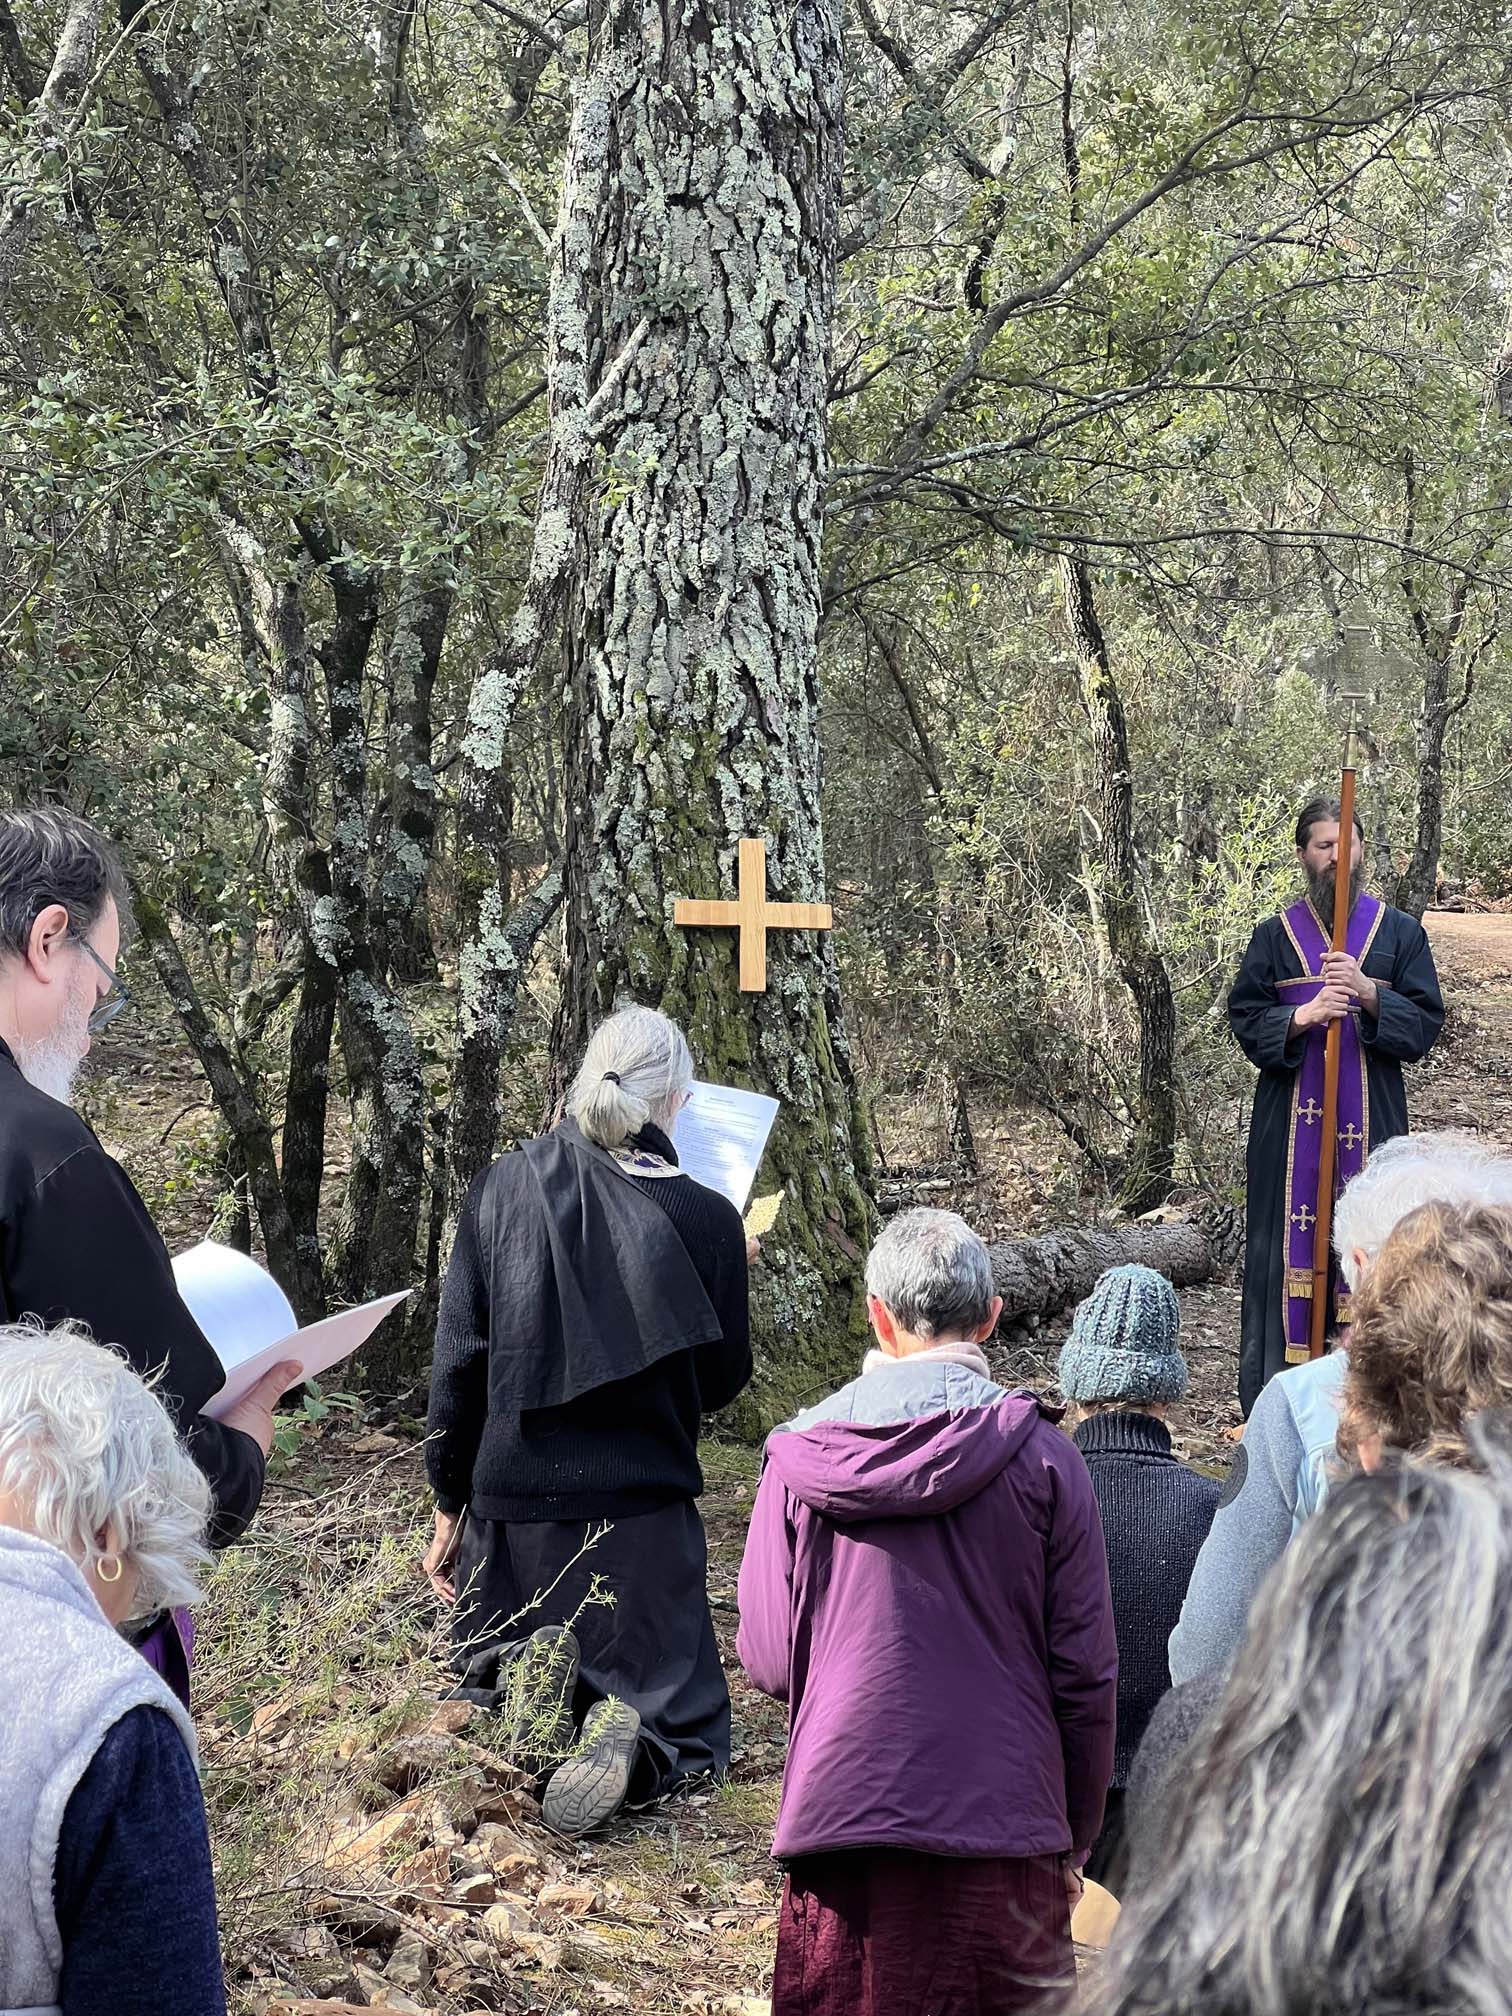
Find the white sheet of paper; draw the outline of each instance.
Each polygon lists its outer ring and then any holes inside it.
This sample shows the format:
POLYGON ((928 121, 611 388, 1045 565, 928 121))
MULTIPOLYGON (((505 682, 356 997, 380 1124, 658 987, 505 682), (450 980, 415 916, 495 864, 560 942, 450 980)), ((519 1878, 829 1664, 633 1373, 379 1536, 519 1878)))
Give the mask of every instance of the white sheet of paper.
POLYGON ((673 1137, 682 1169, 697 1180, 725 1194, 743 1214, 779 1107, 779 1101, 767 1095, 695 1080, 689 1100, 674 1123, 673 1137))
POLYGON ((384 1317, 407 1298, 408 1290, 391 1294, 299 1329, 291 1306, 273 1278, 249 1256, 208 1240, 173 1260, 179 1292, 220 1357, 227 1382, 202 1411, 220 1419, 263 1374, 282 1361, 298 1361, 305 1377, 313 1378, 350 1356, 367 1341, 384 1317))

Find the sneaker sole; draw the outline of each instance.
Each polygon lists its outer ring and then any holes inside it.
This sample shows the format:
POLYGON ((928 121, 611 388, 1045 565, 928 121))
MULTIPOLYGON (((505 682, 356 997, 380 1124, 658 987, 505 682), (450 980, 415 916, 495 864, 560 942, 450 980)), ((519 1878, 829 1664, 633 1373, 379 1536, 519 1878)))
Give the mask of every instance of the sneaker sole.
POLYGON ((640 1719, 635 1710, 621 1709, 586 1754, 569 1760, 553 1774, 543 1797, 542 1815, 547 1827, 566 1836, 580 1836, 607 1822, 623 1804, 629 1789, 640 1730, 640 1719))

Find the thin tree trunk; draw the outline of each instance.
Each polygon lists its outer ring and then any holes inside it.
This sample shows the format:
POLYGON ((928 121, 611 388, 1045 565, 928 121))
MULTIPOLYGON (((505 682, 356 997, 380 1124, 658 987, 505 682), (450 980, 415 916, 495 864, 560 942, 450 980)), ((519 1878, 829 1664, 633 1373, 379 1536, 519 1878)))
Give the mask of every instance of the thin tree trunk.
MULTIPOLYGON (((1469 706, 1479 661, 1498 637, 1499 615, 1494 596, 1485 631, 1475 646, 1463 647, 1472 581, 1467 571, 1456 578, 1442 622, 1429 617, 1422 585, 1414 568, 1406 566, 1400 587, 1423 658, 1423 695, 1416 722, 1417 812, 1413 852, 1396 888, 1396 905, 1420 919, 1436 893, 1443 824, 1443 757, 1449 724, 1469 706), (1461 693, 1450 699, 1455 661, 1462 664, 1461 693)), ((1487 370, 1486 428, 1502 432, 1501 454, 1505 455, 1505 432, 1512 423, 1512 314, 1510 310, 1487 370)), ((1486 515, 1487 529, 1471 565, 1477 570, 1485 563, 1501 533, 1512 487, 1505 479, 1495 486, 1486 515)), ((1404 549, 1415 543, 1418 504, 1416 468, 1410 450, 1403 454, 1405 528, 1404 549)))
POLYGON ((306 944, 303 973, 289 1038, 284 1123, 280 1147, 284 1192, 301 1257, 320 1285, 321 1313, 325 1313, 325 1273, 319 1235, 319 1214, 324 1173, 331 1056, 336 1014, 336 978, 331 966, 306 944))
POLYGON ((250 1255, 252 1251, 252 1221, 249 1171, 239 1143, 229 1127, 224 1126, 214 1164, 220 1188, 220 1196, 215 1215, 216 1237, 237 1251, 250 1255))
POLYGON ((1417 783, 1414 849, 1396 885, 1395 905, 1419 920, 1435 898, 1442 837, 1443 805, 1443 753, 1448 727, 1453 711, 1450 695, 1452 659, 1448 653, 1429 656, 1424 664, 1422 698, 1415 726, 1415 748, 1417 783))
POLYGON ((133 889, 133 908, 155 967, 197 1057, 234 1144, 235 1160, 244 1168, 262 1231, 269 1267, 303 1320, 317 1311, 321 1300, 319 1278, 311 1279, 291 1222, 274 1151, 272 1129, 249 1076, 243 1073, 206 1013, 191 975, 165 917, 158 905, 138 886, 133 889))
POLYGON ((429 881, 437 828, 437 784, 433 769, 433 695, 454 593, 446 584, 423 589, 416 583, 404 582, 387 655, 395 749, 391 777, 388 845, 379 869, 375 898, 377 930, 385 964, 400 983, 435 979, 436 961, 428 910, 429 881))
MULTIPOLYGON (((462 1005, 459 1051, 452 1079, 450 1128, 443 1149, 448 1229, 453 1225, 469 1186, 495 1154, 499 1121, 498 1075, 504 1046, 514 1019, 519 989, 536 942, 558 913, 562 898, 562 871, 553 867, 496 929, 492 920, 503 913, 494 907, 502 896, 499 879, 489 882, 479 898, 478 928, 465 953, 459 988, 462 1005)), ((477 826, 472 829, 473 858, 478 858, 477 826)))
POLYGON ((773 934, 766 993, 741 995, 732 935, 673 926, 675 896, 733 894, 738 839, 766 839, 770 897, 803 901, 823 895, 817 657, 827 372, 841 170, 840 12, 831 0, 745 6, 702 0, 672 14, 626 2, 606 11, 572 148, 579 190, 599 192, 589 216, 569 218, 555 281, 559 294, 582 284, 570 266, 590 252, 582 385, 605 466, 617 474, 555 529, 572 568, 567 617, 567 975, 553 1044, 556 1081, 568 1073, 589 1028, 625 996, 660 1006, 686 1026, 703 1073, 776 1093, 783 1103, 763 1178, 788 1192, 757 1288, 758 1375, 787 1390, 850 1363, 863 1321, 858 1269, 872 1220, 864 1186, 871 1153, 850 1064, 832 945, 823 933, 773 934), (808 1370, 782 1364, 803 1336, 814 1340, 808 1370))
POLYGON ((331 741, 332 839, 330 855, 335 928, 338 944, 338 1011, 352 1107, 352 1164, 332 1269, 338 1289, 350 1299, 410 1285, 415 1271, 423 1184, 423 1088, 418 1053, 406 1015, 378 969, 370 926, 364 678, 378 616, 377 581, 365 570, 342 565, 331 569, 337 616, 332 635, 321 647, 331 741))
POLYGON ((1123 1193, 1130 1210, 1145 1211, 1162 1201, 1172 1181, 1177 1130, 1175 1074, 1176 1018, 1170 978, 1149 917, 1134 845, 1134 790, 1126 718, 1097 613, 1090 572, 1083 560, 1065 554, 1059 561, 1068 622, 1077 656, 1083 701, 1091 727, 1095 790, 1101 831, 1100 888, 1104 920, 1113 960, 1134 1001, 1140 1035, 1139 1090, 1123 1193))
MULTIPOLYGON (((8 163, 5 190, 0 199, 0 295, 8 289, 20 268, 38 220, 46 212, 46 191, 55 157, 66 155, 89 100, 98 45, 102 0, 72 0, 63 20, 53 60, 33 107, 34 137, 31 149, 8 163)), ((24 89, 30 78, 14 23, 7 7, 3 54, 19 88, 24 89)))

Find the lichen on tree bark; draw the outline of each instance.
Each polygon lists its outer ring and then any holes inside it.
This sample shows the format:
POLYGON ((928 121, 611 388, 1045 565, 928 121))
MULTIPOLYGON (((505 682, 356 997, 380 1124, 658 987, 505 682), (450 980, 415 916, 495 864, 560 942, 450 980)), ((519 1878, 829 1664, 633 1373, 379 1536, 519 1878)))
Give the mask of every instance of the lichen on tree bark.
POLYGON ((867 1133, 850 1066, 830 941, 816 933, 774 934, 765 995, 740 995, 732 936, 674 927, 674 897, 732 893, 739 837, 766 840, 771 895, 798 902, 823 896, 817 646, 827 373, 841 177, 840 15, 830 0, 736 8, 721 0, 665 11, 648 3, 613 7, 600 22, 574 139, 579 191, 594 194, 593 214, 565 212, 553 289, 558 353, 571 345, 583 388, 567 420, 592 462, 559 529, 564 550, 567 723, 566 982, 555 1047, 564 1074, 590 1025, 626 996, 660 1005, 685 1025, 704 1074, 773 1091, 783 1103, 766 1170, 789 1194, 757 1284, 758 1391, 765 1414, 850 1366, 862 1320, 857 1273, 870 1228, 867 1133))

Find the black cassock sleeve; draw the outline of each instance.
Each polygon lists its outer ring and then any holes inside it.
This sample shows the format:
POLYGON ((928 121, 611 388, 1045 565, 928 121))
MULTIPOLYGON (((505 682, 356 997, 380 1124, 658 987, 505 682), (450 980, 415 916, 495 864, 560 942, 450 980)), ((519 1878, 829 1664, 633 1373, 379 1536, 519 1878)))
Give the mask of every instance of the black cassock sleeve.
POLYGON ((442 1294, 430 1384, 426 1448, 427 1473, 440 1511, 455 1517, 465 1509, 471 1492, 473 1471, 487 1420, 491 1313, 486 1261, 480 1241, 477 1221, 480 1198, 491 1171, 484 1171, 472 1184, 461 1212, 442 1294))
POLYGON ((1227 1010, 1231 1030, 1247 1058, 1260 1070, 1295 1071, 1302 1063, 1306 1034, 1296 1035, 1292 1031, 1293 1007, 1277 1000, 1276 983, 1283 976, 1277 956, 1278 924, 1269 918, 1256 927, 1228 997, 1227 1010))
POLYGON ((1402 1062, 1416 1062, 1426 1055, 1442 1029, 1445 1012, 1440 987, 1426 933, 1415 919, 1393 912, 1397 938, 1389 983, 1381 982, 1377 1017, 1360 1016, 1360 1038, 1367 1051, 1402 1062))
POLYGON ((86 1326, 97 1342, 118 1347, 141 1376, 157 1378, 157 1392, 174 1415, 192 1456, 212 1487, 215 1504, 209 1539, 214 1547, 229 1544, 247 1528, 260 1502, 265 1477, 262 1453, 250 1436, 203 1415, 201 1409, 226 1383, 221 1363, 178 1291, 166 1247, 128 1175, 97 1143, 70 1153, 24 1201, 24 1218, 17 1223, 11 1289, 18 1308, 50 1324, 66 1318, 86 1326))

